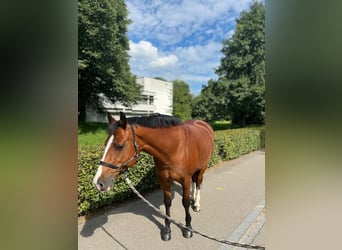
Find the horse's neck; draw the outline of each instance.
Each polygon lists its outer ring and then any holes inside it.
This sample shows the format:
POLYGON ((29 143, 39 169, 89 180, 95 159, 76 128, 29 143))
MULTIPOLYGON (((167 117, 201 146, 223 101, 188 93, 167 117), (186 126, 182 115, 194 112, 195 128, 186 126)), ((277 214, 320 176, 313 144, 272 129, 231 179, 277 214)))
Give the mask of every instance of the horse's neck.
POLYGON ((166 155, 174 150, 178 147, 180 135, 178 130, 174 128, 150 128, 140 127, 136 130, 136 134, 139 140, 139 145, 140 143, 141 150, 152 155, 160 160, 165 160, 166 155))

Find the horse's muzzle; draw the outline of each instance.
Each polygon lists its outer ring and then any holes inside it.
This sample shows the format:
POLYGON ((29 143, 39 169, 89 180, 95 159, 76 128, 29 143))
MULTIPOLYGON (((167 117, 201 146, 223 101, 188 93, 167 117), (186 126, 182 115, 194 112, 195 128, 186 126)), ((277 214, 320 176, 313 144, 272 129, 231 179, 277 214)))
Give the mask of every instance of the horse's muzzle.
POLYGON ((94 187, 99 191, 102 192, 107 192, 111 190, 113 186, 114 182, 114 180, 111 181, 110 185, 107 185, 102 182, 103 181, 98 180, 97 182, 93 182, 94 187))

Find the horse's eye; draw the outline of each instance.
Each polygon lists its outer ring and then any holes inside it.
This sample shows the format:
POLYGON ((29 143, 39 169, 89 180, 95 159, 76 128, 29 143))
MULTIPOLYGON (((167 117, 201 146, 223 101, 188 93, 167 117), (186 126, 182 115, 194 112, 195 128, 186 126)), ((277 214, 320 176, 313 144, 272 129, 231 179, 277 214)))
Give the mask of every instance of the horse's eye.
POLYGON ((119 151, 123 151, 122 150, 124 146, 123 144, 117 144, 116 146, 115 144, 115 148, 114 146, 115 150, 119 151))

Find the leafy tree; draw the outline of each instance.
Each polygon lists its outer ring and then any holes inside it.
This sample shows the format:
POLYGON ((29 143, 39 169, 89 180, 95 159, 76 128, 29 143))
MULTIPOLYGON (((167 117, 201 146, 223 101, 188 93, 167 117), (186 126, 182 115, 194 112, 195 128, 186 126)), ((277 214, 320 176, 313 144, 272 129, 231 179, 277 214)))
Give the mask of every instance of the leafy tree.
POLYGON ((263 4, 258 2, 254 2, 249 11, 245 11, 241 13, 241 17, 237 21, 236 29, 232 37, 223 41, 223 48, 221 51, 224 55, 219 66, 216 71, 219 77, 219 81, 225 81, 227 85, 226 95, 228 112, 232 116, 233 122, 237 122, 242 127, 249 123, 263 123, 265 112, 265 9, 263 4))
POLYGON ((127 25, 131 22, 128 18, 127 8, 123 0, 78 0, 78 32, 79 36, 78 51, 78 76, 79 80, 78 91, 78 99, 79 121, 84 121, 86 108, 91 107, 97 110, 102 110, 102 103, 99 94, 102 93, 108 97, 112 102, 120 101, 124 104, 127 105, 136 101, 140 95, 140 88, 136 81, 136 77, 130 73, 130 68, 128 63, 129 59, 128 53, 129 47, 128 39, 126 35, 127 31, 127 25))
POLYGON ((209 104, 211 104, 212 97, 212 93, 208 91, 207 90, 204 85, 200 95, 196 96, 192 99, 192 106, 191 104, 192 112, 192 118, 197 119, 208 121, 212 121, 213 119, 213 112, 211 112, 210 107, 213 107, 209 104))
POLYGON ((251 86, 248 78, 240 78, 228 84, 227 95, 229 96, 227 104, 231 115, 233 123, 238 124, 243 127, 247 124, 260 124, 264 122, 265 90, 264 86, 255 85, 251 86))
POLYGON ((193 98, 192 103, 192 117, 195 118, 207 121, 211 121, 228 119, 229 117, 226 107, 226 101, 225 97, 226 89, 226 83, 223 81, 218 81, 212 79, 208 81, 208 86, 202 86, 202 89, 200 95, 193 98))
POLYGON ((192 96, 190 92, 189 86, 186 82, 179 80, 174 80, 173 83, 173 115, 177 117, 182 120, 187 120, 191 118, 191 106, 192 96))
POLYGON ((202 86, 202 89, 200 95, 193 98, 192 103, 192 117, 195 118, 210 121, 226 119, 228 118, 228 115, 226 107, 225 97, 226 87, 226 83, 222 81, 217 81, 210 79, 207 86, 202 86))

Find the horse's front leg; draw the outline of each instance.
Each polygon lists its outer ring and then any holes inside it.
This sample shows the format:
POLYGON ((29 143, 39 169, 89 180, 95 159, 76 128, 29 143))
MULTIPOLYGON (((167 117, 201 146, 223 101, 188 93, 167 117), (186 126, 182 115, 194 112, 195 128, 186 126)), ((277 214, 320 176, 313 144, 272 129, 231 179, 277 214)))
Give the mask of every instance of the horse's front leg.
MULTIPOLYGON (((188 228, 192 228, 191 225, 191 217, 190 212, 189 210, 191 201, 190 196, 190 185, 191 179, 189 178, 187 179, 186 179, 182 185, 183 187, 183 196, 182 203, 185 210, 185 219, 186 225, 188 228)), ((192 231, 191 231, 188 229, 183 229, 183 237, 187 238, 191 238, 193 235, 192 231)))
MULTIPOLYGON (((164 195, 164 203, 166 211, 166 215, 170 217, 170 208, 172 203, 171 198, 171 190, 170 185, 171 184, 167 183, 163 185, 161 185, 163 189, 164 195)), ((169 241, 171 238, 171 234, 170 223, 169 219, 165 218, 165 226, 161 231, 161 236, 162 240, 167 241, 169 241)))

